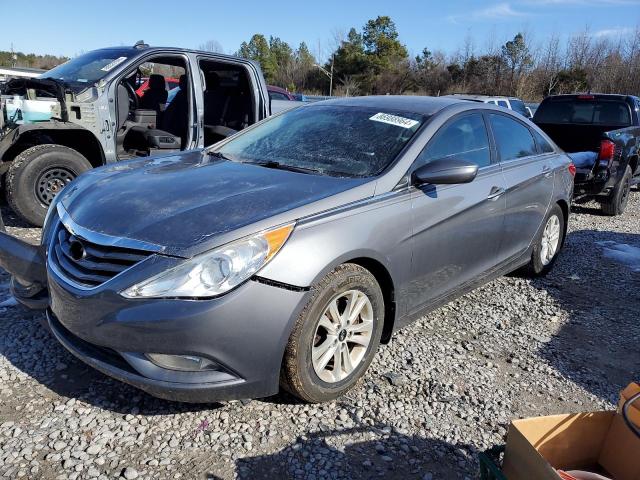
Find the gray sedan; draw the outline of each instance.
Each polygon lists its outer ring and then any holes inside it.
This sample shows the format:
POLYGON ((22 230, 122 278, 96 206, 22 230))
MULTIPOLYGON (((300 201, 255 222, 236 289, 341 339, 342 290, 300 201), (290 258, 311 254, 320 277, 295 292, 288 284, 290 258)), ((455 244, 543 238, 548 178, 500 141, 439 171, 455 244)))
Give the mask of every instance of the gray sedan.
POLYGON ((367 370, 381 342, 388 342, 392 333, 428 311, 500 275, 522 267, 531 275, 543 275, 551 269, 564 242, 575 170, 569 160, 540 129, 521 116, 501 108, 449 98, 383 96, 335 100, 308 105, 276 115, 206 150, 120 163, 96 169, 81 176, 56 197, 45 224, 40 251, 0 233, 0 262, 14 274, 13 293, 26 305, 46 308, 50 330, 69 351, 100 371, 160 397, 193 402, 269 396, 281 386, 303 400, 316 403, 335 399, 354 386, 367 370))

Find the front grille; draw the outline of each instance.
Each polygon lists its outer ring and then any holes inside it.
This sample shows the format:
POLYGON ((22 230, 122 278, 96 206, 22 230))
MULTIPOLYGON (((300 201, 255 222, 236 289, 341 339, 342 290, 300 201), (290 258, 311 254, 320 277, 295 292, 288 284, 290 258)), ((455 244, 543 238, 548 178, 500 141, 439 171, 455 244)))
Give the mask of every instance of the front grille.
POLYGON ((90 242, 69 232, 61 222, 55 234, 50 252, 49 262, 53 262, 64 276, 72 282, 88 288, 97 287, 127 269, 150 256, 149 252, 119 247, 106 246, 90 242))

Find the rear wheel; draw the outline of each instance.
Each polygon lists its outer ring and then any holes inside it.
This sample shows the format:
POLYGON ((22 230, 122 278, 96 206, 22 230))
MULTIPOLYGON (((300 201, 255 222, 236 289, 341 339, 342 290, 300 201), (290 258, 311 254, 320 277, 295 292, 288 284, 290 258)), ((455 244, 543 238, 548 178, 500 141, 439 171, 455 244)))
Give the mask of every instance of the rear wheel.
POLYGON ((627 165, 623 176, 620 182, 617 184, 609 198, 602 202, 601 207, 603 212, 607 215, 615 216, 623 214, 627 206, 631 187, 632 172, 630 166, 627 165))
POLYGON ((548 213, 544 221, 543 227, 534 244, 530 262, 527 266, 527 271, 530 276, 544 276, 551 270, 557 258, 559 252, 563 244, 565 228, 565 220, 563 212, 559 205, 555 204, 548 213))
POLYGON ((324 402, 336 399, 353 387, 367 370, 378 348, 384 320, 384 299, 379 285, 369 271, 355 264, 344 264, 335 269, 313 288, 311 298, 297 320, 286 349, 281 374, 281 385, 292 394, 307 402, 324 402))
POLYGON ((53 199, 64 187, 82 173, 92 168, 90 164, 84 156, 72 149, 64 146, 52 144, 44 144, 29 148, 21 153, 12 161, 6 176, 7 201, 14 211, 27 222, 37 226, 42 226, 47 210, 53 199))

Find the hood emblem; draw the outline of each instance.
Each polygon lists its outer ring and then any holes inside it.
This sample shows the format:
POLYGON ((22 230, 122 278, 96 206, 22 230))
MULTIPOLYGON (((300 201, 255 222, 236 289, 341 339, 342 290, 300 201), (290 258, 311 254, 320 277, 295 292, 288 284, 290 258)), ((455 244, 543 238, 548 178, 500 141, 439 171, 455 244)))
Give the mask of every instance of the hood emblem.
POLYGON ((71 256, 73 260, 78 261, 83 260, 86 256, 86 251, 84 245, 78 240, 72 240, 69 245, 69 251, 71 256))

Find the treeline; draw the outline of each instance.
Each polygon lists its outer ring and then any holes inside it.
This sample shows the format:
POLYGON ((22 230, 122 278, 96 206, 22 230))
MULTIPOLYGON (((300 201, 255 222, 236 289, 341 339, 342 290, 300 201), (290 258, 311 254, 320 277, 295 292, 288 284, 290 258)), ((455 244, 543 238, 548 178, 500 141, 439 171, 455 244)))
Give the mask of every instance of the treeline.
POLYGON ((11 67, 20 67, 37 68, 47 70, 67 61, 68 57, 49 55, 37 55, 32 53, 28 54, 20 52, 0 51, 0 66, 11 67))
MULTIPOLYGON (((406 46, 401 43, 395 23, 386 15, 368 21, 360 30, 352 27, 345 35, 338 35, 327 59, 321 64, 305 42, 294 48, 277 36, 268 38, 257 33, 247 42, 242 43, 236 54, 259 62, 268 83, 286 88, 293 92, 325 95, 329 93, 329 75, 333 72, 333 95, 406 94, 441 95, 452 93, 476 93, 496 95, 515 95, 531 102, 552 94, 586 91, 640 95, 640 28, 619 37, 593 35, 586 29, 563 42, 557 34, 535 44, 526 34, 518 33, 508 42, 485 47, 482 52, 474 47, 474 39, 462 38, 460 48, 452 54, 425 48, 416 56, 411 56, 406 46)), ((0 51, 0 65, 49 69, 69 59, 50 55, 38 55, 0 51)), ((201 45, 200 49, 220 52, 223 48, 216 40, 201 45)))
MULTIPOLYGON (((482 52, 475 51, 472 40, 467 37, 459 50, 452 54, 424 49, 418 56, 411 57, 406 46, 400 42, 397 28, 390 17, 382 16, 368 21, 360 30, 353 28, 341 39, 322 67, 328 73, 333 72, 333 95, 397 94, 411 94, 441 95, 455 92, 500 95, 514 95, 530 101, 540 100, 547 95, 583 91, 640 95, 640 29, 619 38, 593 35, 587 30, 575 35, 563 44, 558 35, 553 35, 541 44, 533 45, 525 34, 519 33, 503 44, 487 48, 482 52)), ((257 33, 247 42, 242 43, 237 55, 259 61, 268 83, 277 85, 299 92, 328 94, 329 78, 317 65, 316 59, 304 42, 295 49, 277 37, 268 39, 257 33)))

